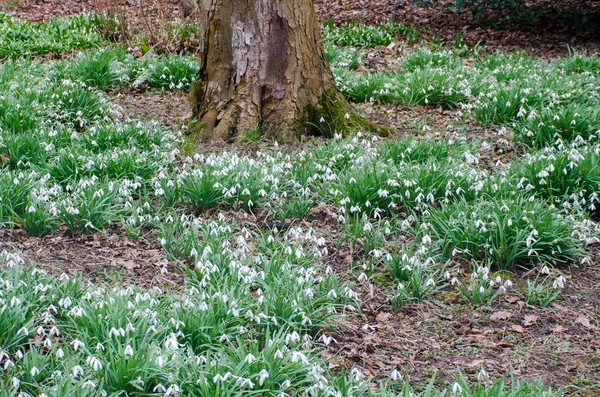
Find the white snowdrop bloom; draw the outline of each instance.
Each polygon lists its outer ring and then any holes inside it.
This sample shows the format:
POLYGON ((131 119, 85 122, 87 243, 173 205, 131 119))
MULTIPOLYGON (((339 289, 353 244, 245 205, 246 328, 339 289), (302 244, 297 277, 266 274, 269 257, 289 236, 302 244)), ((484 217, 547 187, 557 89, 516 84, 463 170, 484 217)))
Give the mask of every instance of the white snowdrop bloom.
POLYGON ((309 362, 306 356, 302 353, 297 351, 293 351, 292 354, 292 362, 294 363, 301 362, 304 364, 308 364, 309 362))
POLYGON ((229 340, 231 339, 227 336, 229 335, 223 334, 219 339, 220 342, 223 343, 231 341, 229 340))
POLYGON ((553 282, 553 288, 556 289, 560 289, 564 288, 565 283, 566 279, 561 275, 553 282))
POLYGON ((242 377, 238 378, 238 382, 242 388, 243 387, 254 388, 255 384, 248 378, 240 378, 242 377))
POLYGON ((29 336, 29 331, 26 327, 22 327, 17 333, 18 335, 22 334, 27 336, 28 334, 29 336))
POLYGON ((62 298, 59 301, 59 306, 64 308, 68 308, 72 305, 72 301, 70 297, 66 296, 68 297, 62 298))
POLYGON ((33 377, 37 376, 40 372, 40 370, 35 366, 33 366, 30 371, 31 376, 33 377))
POLYGON ((255 361, 256 361, 256 357, 251 353, 249 353, 246 357, 244 361, 250 364, 255 361))
POLYGON ((487 382, 488 379, 489 381, 489 376, 485 369, 482 367, 479 372, 477 376, 477 379, 481 382, 487 382))
POLYGON ((332 337, 326 336, 324 333, 320 338, 324 345, 327 346, 332 342, 337 343, 337 341, 332 337))
POLYGON ((390 376, 393 381, 398 381, 403 379, 401 372, 396 368, 395 367, 392 371, 390 376))
POLYGON ((158 384, 153 388, 153 392, 156 393, 165 393, 167 389, 161 384, 158 384))
POLYGON ((169 361, 164 356, 158 356, 155 361, 155 362, 158 367, 162 367, 169 361))
POLYGON ((127 358, 133 357, 134 353, 133 349, 131 345, 127 345, 123 353, 123 355, 127 358))
POLYGON ((85 315, 86 315, 86 313, 84 309, 78 306, 74 306, 67 314, 73 317, 81 317, 85 315))
POLYGON ((65 354, 62 348, 59 348, 56 352, 56 357, 59 359, 63 358, 65 354))
POLYGON ((75 365, 72 369, 72 376, 75 378, 77 378, 79 374, 83 374, 84 372, 82 367, 78 365, 75 365))
POLYGON ((82 385, 83 388, 90 388, 95 389, 96 387, 96 383, 91 380, 86 380, 82 385))
POLYGON ((21 304, 22 302, 18 297, 14 296, 13 296, 10 302, 11 307, 17 306, 21 304))
POLYGON ((88 356, 86 360, 86 364, 90 366, 93 370, 97 372, 103 368, 103 366, 100 360, 97 358, 93 356, 88 356))
POLYGON ((457 395, 462 393, 462 387, 456 382, 454 382, 452 386, 452 392, 454 396, 458 396, 457 395))
POLYGON ((549 270, 548 266, 544 266, 541 270, 540 273, 543 274, 548 275, 550 274, 550 270, 549 270))
POLYGON ((426 287, 430 287, 435 286, 435 280, 434 282, 433 278, 429 278, 426 283, 426 287))
POLYGON ((218 374, 213 377, 213 382, 216 383, 220 381, 223 382, 227 380, 228 378, 232 376, 233 375, 229 372, 228 372, 224 375, 218 374))
POLYGON ((11 380, 11 384, 13 388, 18 389, 20 385, 20 380, 18 378, 14 377, 11 380))
POLYGON ((480 295, 481 294, 485 293, 485 288, 482 286, 480 286, 479 291, 480 295))
POLYGON ((269 379, 269 374, 267 370, 263 368, 259 373, 259 386, 263 386, 264 382, 268 377, 269 379))

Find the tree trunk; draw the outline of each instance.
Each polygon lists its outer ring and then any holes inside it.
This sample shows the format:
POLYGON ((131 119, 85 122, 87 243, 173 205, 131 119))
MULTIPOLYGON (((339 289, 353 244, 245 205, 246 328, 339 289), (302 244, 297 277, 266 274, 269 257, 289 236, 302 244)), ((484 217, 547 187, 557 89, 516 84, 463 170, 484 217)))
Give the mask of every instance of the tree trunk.
POLYGON ((320 36, 320 30, 312 0, 200 0, 200 24, 202 37, 200 52, 200 66, 199 81, 195 84, 189 97, 195 117, 199 120, 197 127, 202 133, 204 139, 229 142, 243 138, 247 132, 260 132, 263 137, 289 142, 295 140, 300 134, 314 132, 323 126, 340 128, 351 122, 361 124, 364 120, 355 114, 350 106, 336 89, 334 79, 325 56, 320 36))
POLYGON ((194 4, 195 0, 180 0, 182 11, 183 17, 184 19, 192 15, 194 10, 195 5, 194 4))

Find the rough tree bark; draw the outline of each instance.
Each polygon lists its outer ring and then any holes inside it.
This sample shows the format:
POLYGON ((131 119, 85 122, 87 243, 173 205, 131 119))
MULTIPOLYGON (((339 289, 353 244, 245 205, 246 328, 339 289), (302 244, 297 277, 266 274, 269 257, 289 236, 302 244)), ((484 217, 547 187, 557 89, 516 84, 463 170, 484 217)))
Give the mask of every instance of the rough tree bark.
POLYGON ((293 141, 301 134, 320 129, 320 119, 326 120, 325 125, 341 129, 350 125, 372 130, 375 126, 357 115, 335 87, 334 79, 325 56, 320 36, 320 30, 314 7, 313 0, 199 0, 201 37, 199 81, 194 85, 189 97, 197 123, 197 128, 205 139, 228 142, 244 136, 244 132, 260 130, 263 137, 285 141, 293 141))

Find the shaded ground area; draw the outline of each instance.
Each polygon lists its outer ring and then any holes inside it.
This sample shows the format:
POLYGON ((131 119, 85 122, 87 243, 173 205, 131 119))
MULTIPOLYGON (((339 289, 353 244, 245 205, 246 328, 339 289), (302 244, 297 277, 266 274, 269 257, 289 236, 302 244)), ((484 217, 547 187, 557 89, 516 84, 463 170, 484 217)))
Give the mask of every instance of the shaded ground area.
POLYGON ((119 92, 114 92, 110 94, 110 99, 121 107, 121 111, 124 117, 134 120, 154 120, 159 121, 166 127, 173 131, 177 131, 188 121, 191 116, 191 108, 187 101, 185 93, 178 91, 173 91, 165 92, 157 90, 140 90, 142 89, 119 92))
POLYGON ((66 233, 61 233, 40 238, 28 236, 22 229, 1 229, 0 234, 0 245, 19 250, 23 259, 33 262, 37 267, 57 276, 66 273, 70 275, 79 274, 93 282, 116 282, 150 288, 156 286, 163 288, 168 287, 175 288, 184 284, 180 267, 168 262, 162 249, 153 239, 141 239, 133 241, 124 236, 114 234, 109 231, 100 232, 90 235, 71 236, 66 233))
MULTIPOLYGON (((600 30, 581 32, 572 24, 546 25, 525 27, 518 30, 497 30, 486 26, 468 24, 470 16, 447 12, 444 7, 430 8, 419 7, 406 0, 397 8, 395 0, 315 0, 316 11, 322 21, 332 20, 339 24, 348 21, 360 21, 371 24, 394 20, 418 28, 426 40, 438 40, 453 46, 456 32, 460 32, 463 41, 470 46, 479 45, 490 50, 521 50, 543 57, 552 57, 568 54, 568 46, 590 52, 600 52, 600 30)), ((140 2, 132 0, 22 0, 1 0, 0 5, 1 11, 17 17, 34 21, 41 21, 57 16, 67 16, 89 11, 106 12, 118 15, 120 20, 126 20, 129 30, 142 30, 151 34, 165 28, 169 23, 183 19, 179 0, 155 0, 140 2)), ((193 15, 187 21, 194 22, 193 15)))

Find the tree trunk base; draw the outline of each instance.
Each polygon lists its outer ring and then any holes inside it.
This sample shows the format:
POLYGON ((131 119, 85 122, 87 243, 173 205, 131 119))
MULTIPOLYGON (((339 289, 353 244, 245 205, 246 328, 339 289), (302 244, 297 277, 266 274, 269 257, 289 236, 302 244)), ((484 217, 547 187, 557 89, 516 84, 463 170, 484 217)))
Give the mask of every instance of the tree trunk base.
POLYGON ((188 125, 188 131, 200 142, 220 142, 224 143, 245 142, 250 135, 254 141, 257 137, 275 139, 282 143, 292 143, 297 141, 303 136, 314 136, 333 137, 337 134, 345 136, 355 132, 364 132, 382 136, 388 136, 394 133, 393 129, 373 122, 358 114, 355 108, 336 90, 330 90, 324 94, 318 104, 306 106, 303 111, 297 111, 294 118, 290 121, 264 125, 260 119, 252 118, 241 119, 239 111, 230 111, 225 113, 229 116, 219 119, 217 111, 207 111, 200 119, 198 109, 200 105, 196 99, 195 87, 187 98, 193 110, 192 122, 188 125))
POLYGON ((334 79, 326 59, 320 37, 320 30, 312 0, 200 0, 201 49, 199 80, 195 83, 189 96, 197 129, 196 134, 212 141, 223 142, 243 141, 247 134, 281 142, 293 142, 303 135, 331 135, 354 129, 385 133, 386 129, 361 118, 336 89, 334 79))

